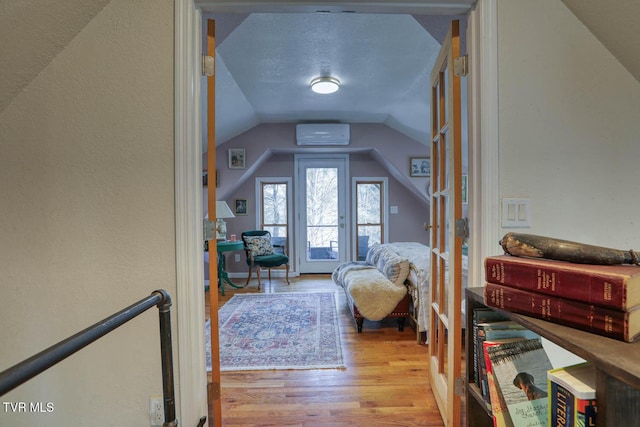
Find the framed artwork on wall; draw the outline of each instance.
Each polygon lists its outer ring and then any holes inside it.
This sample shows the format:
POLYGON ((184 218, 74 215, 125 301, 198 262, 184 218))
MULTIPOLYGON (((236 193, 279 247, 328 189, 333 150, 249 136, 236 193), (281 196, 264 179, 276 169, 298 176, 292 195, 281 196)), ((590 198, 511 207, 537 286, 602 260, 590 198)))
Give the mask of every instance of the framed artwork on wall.
POLYGON ((411 157, 410 160, 410 177, 429 177, 431 172, 430 168, 431 166, 429 157, 411 157))
POLYGON ((228 150, 229 155, 228 164, 229 169, 246 169, 246 165, 245 148, 232 148, 228 150))
MULTIPOLYGON (((203 171, 203 185, 204 187, 208 187, 209 179, 209 175, 207 170, 203 171)), ((215 184, 216 188, 220 186, 220 175, 219 170, 216 169, 215 177, 216 179, 215 184)))
POLYGON ((248 210, 247 199, 235 199, 234 202, 234 214, 237 215, 246 215, 248 214, 248 210))

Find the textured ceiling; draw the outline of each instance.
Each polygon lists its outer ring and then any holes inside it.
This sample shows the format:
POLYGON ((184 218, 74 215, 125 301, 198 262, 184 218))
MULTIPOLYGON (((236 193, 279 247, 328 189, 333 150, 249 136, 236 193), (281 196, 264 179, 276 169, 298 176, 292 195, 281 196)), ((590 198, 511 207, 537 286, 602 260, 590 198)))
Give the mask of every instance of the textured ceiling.
MULTIPOLYGON (((227 37, 249 39, 250 28, 240 28, 250 13, 263 12, 331 12, 332 17, 346 11, 357 13, 412 14, 425 30, 417 40, 398 40, 396 47, 381 39, 379 32, 391 32, 390 23, 377 23, 357 34, 347 29, 342 36, 358 38, 347 42, 354 49, 364 49, 348 54, 335 37, 327 36, 333 44, 322 49, 318 33, 314 35, 316 42, 300 40, 300 46, 306 46, 310 55, 316 47, 314 60, 301 59, 291 67, 309 74, 326 70, 344 73, 344 66, 333 61, 363 54, 371 56, 388 54, 390 58, 400 60, 407 55, 406 46, 425 47, 438 40, 442 31, 438 17, 424 15, 463 15, 476 0, 433 0, 411 1, 392 0, 354 1, 325 1, 321 3, 306 0, 278 1, 255 0, 251 1, 218 0, 197 2, 204 14, 223 14, 224 18, 217 22, 217 38, 221 52, 230 49, 225 46, 227 37), (317 55, 319 51, 330 55, 324 61, 317 55), (236 27, 242 30, 237 36, 233 34, 236 27)), ((107 4, 110 0, 3 0, 0 6, 0 113, 107 4)), ((230 70, 235 70, 237 61, 246 62, 246 58, 238 60, 224 55, 240 55, 250 47, 244 46, 240 52, 220 54, 218 76, 221 85, 218 89, 222 110, 219 114, 218 126, 222 126, 219 143, 263 121, 300 120, 302 99, 284 98, 281 91, 275 90, 266 75, 259 75, 266 84, 254 94, 239 85, 247 81, 248 75, 235 77, 230 70), (281 105, 282 111, 298 114, 288 119, 269 109, 271 104, 281 105)), ((603 1, 599 0, 561 0, 640 82, 640 27, 636 22, 640 12, 640 0, 603 1)), ((354 81, 363 98, 374 103, 389 88, 390 82, 365 85, 364 78, 382 74, 384 67, 390 68, 393 80, 402 79, 404 93, 399 93, 385 105, 374 105, 371 117, 384 118, 384 122, 419 140, 425 132, 419 123, 427 109, 417 101, 412 104, 411 90, 420 90, 420 77, 407 78, 407 71, 399 61, 394 68, 383 61, 369 67, 360 66, 358 74, 342 76, 345 92, 354 81), (407 118, 411 115, 418 116, 420 120, 407 118)), ((261 36, 278 45, 277 33, 289 39, 285 43, 293 50, 292 40, 317 31, 310 27, 274 31, 264 35, 264 25, 261 36)), ((327 100, 317 102, 319 109, 307 112, 315 119, 329 118, 327 100)), ((354 116, 363 113, 347 105, 341 105, 336 111, 354 116)), ((430 54, 426 52, 418 57, 409 58, 410 64, 430 60, 430 54)), ((418 34, 413 23, 400 31, 406 35, 418 34)), ((274 54, 288 54, 277 46, 265 46, 274 54)), ((303 76, 288 82, 290 87, 302 84, 303 76)), ((272 64, 278 59, 274 56, 268 60, 262 55, 263 61, 272 62, 270 70, 279 70, 272 64)), ((261 39, 250 42, 264 44, 261 39)), ((364 101, 359 106, 369 107, 364 101)), ((307 103, 311 95, 306 93, 307 103)))
POLYGON ((61 1, 39 0, 2 0, 0 4, 0 80, 0 113, 6 108, 17 94, 25 88, 60 51, 108 4, 110 0, 67 0, 61 1))
POLYGON ((441 45, 410 15, 307 13, 260 13, 249 15, 225 38, 218 48, 216 117, 217 139, 218 144, 259 123, 341 122, 348 123, 385 123, 422 142, 428 141, 429 117, 429 74, 441 45), (310 80, 320 76, 331 76, 340 80, 341 88, 336 94, 319 95, 310 91, 310 80))
POLYGON ((635 78, 640 83, 640 26, 637 21, 640 17, 640 0, 619 0, 613 1, 591 0, 562 0, 565 5, 573 12, 594 35, 620 62, 635 78))

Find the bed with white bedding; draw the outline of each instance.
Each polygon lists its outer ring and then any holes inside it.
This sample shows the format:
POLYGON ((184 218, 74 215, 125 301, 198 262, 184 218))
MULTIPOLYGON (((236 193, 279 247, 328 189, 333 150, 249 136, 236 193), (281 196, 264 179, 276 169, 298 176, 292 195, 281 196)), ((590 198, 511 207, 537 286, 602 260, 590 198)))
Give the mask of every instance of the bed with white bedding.
MULTIPOLYGON (((407 280, 408 288, 412 298, 413 306, 413 320, 417 326, 417 339, 420 340, 421 333, 426 332, 428 327, 429 313, 428 307, 430 283, 430 247, 417 242, 396 242, 383 244, 383 246, 389 246, 400 256, 409 260, 410 266, 410 270, 407 280)), ((463 255, 462 266, 463 296, 467 281, 468 259, 467 255, 463 255)))

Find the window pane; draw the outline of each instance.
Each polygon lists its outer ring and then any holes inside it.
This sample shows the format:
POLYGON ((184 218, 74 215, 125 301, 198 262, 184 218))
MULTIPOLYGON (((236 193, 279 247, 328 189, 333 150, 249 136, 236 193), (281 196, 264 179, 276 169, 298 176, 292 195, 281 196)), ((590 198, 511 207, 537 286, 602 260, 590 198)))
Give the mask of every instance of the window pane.
POLYGON ((382 205, 382 197, 383 182, 363 182, 356 182, 356 190, 357 194, 356 203, 356 215, 357 219, 356 224, 357 229, 356 256, 358 260, 365 260, 368 249, 374 244, 382 242, 382 220, 383 216, 382 205))
POLYGON ((381 242, 381 226, 358 226, 357 253, 357 258, 360 262, 365 259, 369 248, 374 245, 381 242))
POLYGON ((307 231, 308 259, 337 259, 339 250, 338 245, 338 189, 337 184, 338 168, 310 168, 306 169, 307 187, 307 231))
POLYGON ((266 224, 286 224, 287 220, 287 185, 283 183, 279 184, 263 184, 263 222, 266 224))
POLYGON ((381 223, 381 187, 379 183, 358 183, 357 188, 357 224, 377 224, 381 223))
POLYGON ((287 226, 265 226, 264 229, 271 232, 272 236, 272 244, 276 253, 284 253, 288 254, 289 248, 289 243, 287 239, 287 226))

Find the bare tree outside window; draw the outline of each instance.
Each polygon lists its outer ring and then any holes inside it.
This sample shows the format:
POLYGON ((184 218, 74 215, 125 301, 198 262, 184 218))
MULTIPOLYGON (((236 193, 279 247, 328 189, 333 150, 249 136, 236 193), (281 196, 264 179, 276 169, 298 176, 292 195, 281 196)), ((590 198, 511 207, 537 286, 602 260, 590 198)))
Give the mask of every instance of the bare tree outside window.
POLYGON ((335 168, 308 168, 306 174, 307 196, 307 236, 309 248, 326 248, 332 250, 338 251, 338 246, 332 246, 332 242, 337 245, 338 237, 338 196, 337 188, 338 170, 335 168))
POLYGON ((287 211, 288 204, 287 195, 287 183, 265 183, 262 185, 263 229, 270 231, 272 235, 273 240, 287 238, 287 220, 288 216, 287 211))
POLYGON ((357 182, 356 187, 356 207, 357 251, 357 260, 364 260, 369 247, 376 243, 382 243, 382 205, 382 182, 357 182))

